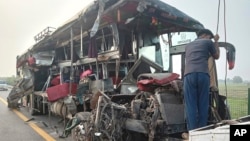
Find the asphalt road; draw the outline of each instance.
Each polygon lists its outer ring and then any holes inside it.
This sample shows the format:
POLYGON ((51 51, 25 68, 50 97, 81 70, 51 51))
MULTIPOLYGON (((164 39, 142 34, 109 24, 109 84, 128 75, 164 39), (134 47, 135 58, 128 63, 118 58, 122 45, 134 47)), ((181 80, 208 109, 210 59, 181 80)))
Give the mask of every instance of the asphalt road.
POLYGON ((6 99, 9 93, 9 91, 0 91, 0 140, 7 141, 72 141, 70 134, 67 138, 63 138, 59 137, 63 134, 63 128, 65 124, 66 124, 62 118, 53 115, 49 117, 48 115, 43 115, 31 116, 28 111, 27 107, 25 107, 18 109, 8 109, 6 99))

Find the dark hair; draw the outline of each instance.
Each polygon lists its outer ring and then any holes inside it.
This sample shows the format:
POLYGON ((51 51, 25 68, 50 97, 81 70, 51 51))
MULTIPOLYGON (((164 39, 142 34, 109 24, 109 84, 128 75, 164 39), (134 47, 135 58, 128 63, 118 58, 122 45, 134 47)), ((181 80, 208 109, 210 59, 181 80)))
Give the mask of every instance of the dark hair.
POLYGON ((208 29, 201 29, 201 30, 197 32, 197 35, 198 37, 204 34, 210 35, 212 39, 213 37, 214 39, 214 36, 212 32, 208 29))

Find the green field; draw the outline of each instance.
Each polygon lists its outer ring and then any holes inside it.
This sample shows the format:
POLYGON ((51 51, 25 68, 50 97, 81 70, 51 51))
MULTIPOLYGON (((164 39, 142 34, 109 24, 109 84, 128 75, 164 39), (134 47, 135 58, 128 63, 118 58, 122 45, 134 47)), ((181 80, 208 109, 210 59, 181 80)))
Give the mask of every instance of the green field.
POLYGON ((232 119, 236 119, 240 117, 248 115, 248 90, 250 87, 246 84, 233 84, 231 83, 226 85, 223 83, 219 83, 219 91, 221 95, 227 96, 227 102, 229 106, 232 119))

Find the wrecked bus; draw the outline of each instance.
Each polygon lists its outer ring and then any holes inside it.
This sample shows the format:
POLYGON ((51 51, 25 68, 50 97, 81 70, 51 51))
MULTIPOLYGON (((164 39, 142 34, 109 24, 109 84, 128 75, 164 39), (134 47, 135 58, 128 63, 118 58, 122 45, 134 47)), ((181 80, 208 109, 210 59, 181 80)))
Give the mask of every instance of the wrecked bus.
MULTIPOLYGON (((7 99, 9 108, 17 108, 21 105, 29 108, 31 114, 56 114, 72 122, 72 128, 65 128, 66 136, 72 132, 73 140, 123 140, 130 141, 139 139, 152 141, 176 138, 181 139, 181 134, 186 131, 185 113, 183 100, 182 81, 185 65, 185 44, 195 39, 197 31, 204 28, 200 22, 162 1, 158 0, 96 0, 78 13, 57 29, 48 27, 34 37, 36 43, 23 54, 17 57, 17 75, 20 79, 10 92, 7 99)), ((217 80, 216 65, 213 59, 210 59, 211 75, 211 92, 209 124, 215 123, 225 119, 230 119, 230 113, 225 102, 227 98, 219 94, 217 80)), ((219 46, 226 49, 229 69, 233 69, 235 57, 235 47, 229 43, 220 42, 219 46)))

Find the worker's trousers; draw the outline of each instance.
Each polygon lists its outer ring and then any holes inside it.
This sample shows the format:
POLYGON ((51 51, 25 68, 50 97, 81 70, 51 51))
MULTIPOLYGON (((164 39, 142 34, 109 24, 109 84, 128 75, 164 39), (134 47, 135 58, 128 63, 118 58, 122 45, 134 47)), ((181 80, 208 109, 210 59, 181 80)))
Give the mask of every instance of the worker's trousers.
POLYGON ((210 79, 208 74, 206 73, 194 72, 196 73, 191 73, 184 76, 184 93, 185 107, 187 126, 188 130, 190 130, 205 126, 207 125, 208 118, 209 98, 209 79, 210 79))

